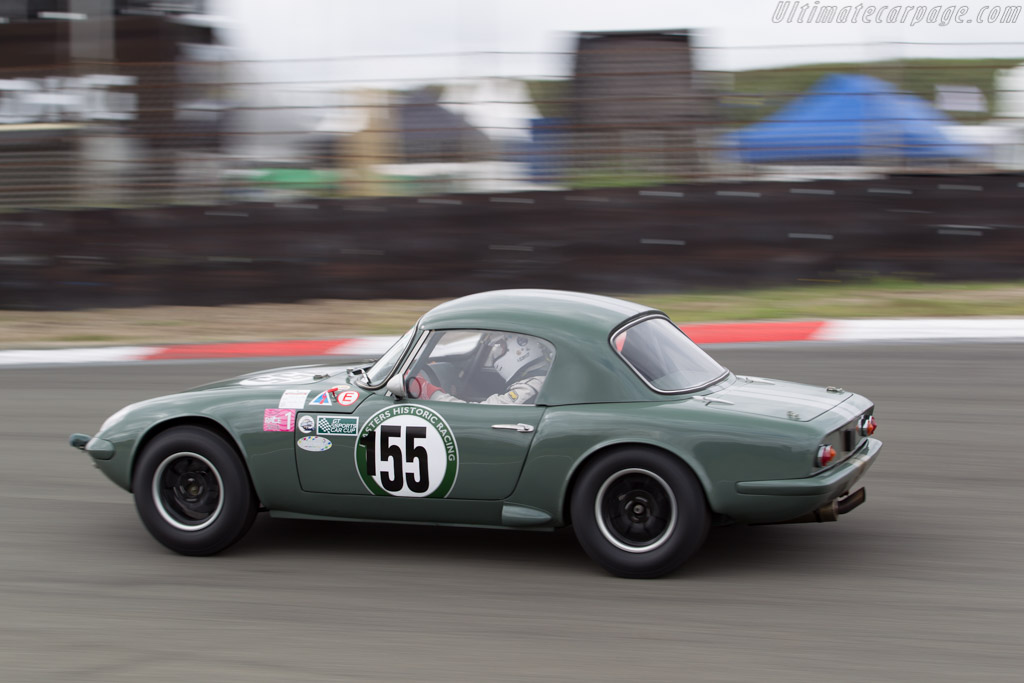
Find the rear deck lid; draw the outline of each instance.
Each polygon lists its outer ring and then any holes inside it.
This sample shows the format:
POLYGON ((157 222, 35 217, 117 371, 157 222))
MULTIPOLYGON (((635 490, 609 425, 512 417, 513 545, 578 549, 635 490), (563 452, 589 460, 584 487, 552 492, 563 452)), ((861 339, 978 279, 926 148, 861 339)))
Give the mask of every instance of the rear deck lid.
POLYGON ((694 397, 726 410, 804 422, 812 420, 847 400, 854 394, 835 387, 821 387, 777 380, 771 380, 753 377, 737 376, 733 383, 714 393, 698 395, 694 397))

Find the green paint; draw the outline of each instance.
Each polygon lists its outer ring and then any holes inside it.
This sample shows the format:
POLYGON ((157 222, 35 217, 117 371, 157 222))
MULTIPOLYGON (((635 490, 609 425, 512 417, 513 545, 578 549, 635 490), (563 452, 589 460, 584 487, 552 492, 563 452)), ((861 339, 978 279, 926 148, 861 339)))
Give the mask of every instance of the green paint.
POLYGON ((145 441, 159 430, 184 422, 203 424, 224 430, 239 450, 261 503, 278 516, 497 526, 559 527, 569 523, 564 513, 574 477, 608 449, 655 448, 672 454, 693 471, 703 488, 710 509, 722 518, 749 523, 782 522, 815 509, 854 484, 866 468, 852 463, 866 451, 874 461, 880 442, 860 438, 828 468, 816 468, 813 455, 824 441, 838 445, 845 430, 874 405, 861 395, 780 381, 771 384, 747 382, 729 373, 712 385, 691 393, 660 394, 652 390, 617 356, 609 341, 616 329, 639 316, 659 314, 655 308, 604 297, 537 290, 483 293, 442 304, 422 317, 422 329, 479 329, 517 332, 547 339, 557 351, 537 406, 500 406, 401 400, 382 390, 359 389, 366 397, 355 407, 326 406, 317 411, 319 434, 357 437, 322 453, 309 453, 295 446, 299 433, 262 431, 263 411, 277 406, 283 390, 300 386, 312 395, 342 383, 359 384, 346 366, 323 366, 324 379, 287 385, 243 386, 237 378, 135 404, 95 437, 110 444, 94 461, 117 485, 130 490, 133 463, 145 441), (371 438, 374 448, 392 448, 390 456, 375 463, 390 476, 402 475, 406 488, 423 483, 421 447, 442 458, 428 480, 437 486, 420 497, 385 490, 368 472, 367 451, 371 438), (521 432, 493 426, 522 423, 534 429, 521 432), (379 432, 385 427, 396 427, 385 440, 379 432))

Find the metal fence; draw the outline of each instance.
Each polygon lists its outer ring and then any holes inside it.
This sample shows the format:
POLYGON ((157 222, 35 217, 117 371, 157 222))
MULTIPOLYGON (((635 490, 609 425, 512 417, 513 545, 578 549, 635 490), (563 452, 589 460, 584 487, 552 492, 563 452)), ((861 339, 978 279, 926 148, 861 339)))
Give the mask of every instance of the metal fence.
MULTIPOLYGON (((684 36, 667 46, 635 34, 601 46, 581 36, 575 51, 543 55, 500 53, 419 56, 420 63, 443 59, 468 67, 433 77, 427 68, 403 78, 362 70, 369 58, 280 62, 231 61, 215 46, 185 46, 176 61, 70 61, 61 64, 15 65, 0 53, 0 209, 134 207, 479 192, 495 193, 734 180, 872 177, 894 172, 969 173, 1024 170, 1024 59, 935 61, 897 60, 728 72, 701 69, 701 51, 684 36), (561 64, 553 72, 516 72, 509 64, 529 61, 561 64), (874 113, 856 119, 865 105, 874 113)), ((404 72, 408 57, 380 57, 392 74, 404 72)))
POLYGON ((194 305, 343 298, 441 298, 506 287, 541 287, 598 292, 700 291, 829 282, 854 284, 887 277, 921 280, 1020 280, 1024 274, 1024 233, 1019 224, 1019 207, 1024 188, 1018 176, 911 176, 865 181, 706 183, 648 189, 626 188, 523 193, 381 198, 204 207, 181 206, 118 210, 32 211, 0 216, 0 309, 65 309, 157 305, 194 305))

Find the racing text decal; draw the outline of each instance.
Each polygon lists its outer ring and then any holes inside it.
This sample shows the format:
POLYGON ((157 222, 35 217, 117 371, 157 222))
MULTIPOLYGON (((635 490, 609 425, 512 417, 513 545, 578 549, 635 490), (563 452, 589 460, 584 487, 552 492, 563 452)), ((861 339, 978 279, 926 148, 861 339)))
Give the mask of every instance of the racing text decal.
POLYGON ((456 479, 458 468, 458 454, 456 440, 449 426, 440 415, 429 408, 419 405, 398 405, 381 410, 368 419, 359 434, 355 449, 355 462, 358 473, 368 490, 375 495, 442 498, 448 495, 456 479))
POLYGON ((358 434, 358 427, 359 417, 353 417, 333 416, 325 415, 318 415, 316 418, 316 435, 355 436, 358 434))

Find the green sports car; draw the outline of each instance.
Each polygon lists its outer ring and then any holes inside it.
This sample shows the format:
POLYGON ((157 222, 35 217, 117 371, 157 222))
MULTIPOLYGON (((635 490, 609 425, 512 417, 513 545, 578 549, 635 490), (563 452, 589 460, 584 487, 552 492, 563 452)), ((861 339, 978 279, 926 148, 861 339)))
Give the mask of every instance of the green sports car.
POLYGON ((613 298, 546 290, 507 290, 466 296, 435 307, 374 363, 297 366, 259 372, 130 405, 109 417, 95 436, 73 434, 70 444, 87 452, 108 478, 134 495, 138 513, 149 532, 166 547, 187 555, 211 555, 240 540, 262 508, 275 517, 398 522, 548 530, 571 525, 587 554, 613 574, 641 579, 674 571, 700 547, 711 524, 829 521, 863 503, 865 491, 852 489, 880 452, 872 402, 852 392, 732 374, 705 353, 660 311, 613 298))

